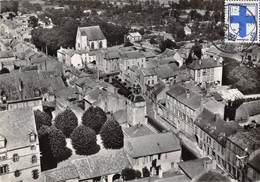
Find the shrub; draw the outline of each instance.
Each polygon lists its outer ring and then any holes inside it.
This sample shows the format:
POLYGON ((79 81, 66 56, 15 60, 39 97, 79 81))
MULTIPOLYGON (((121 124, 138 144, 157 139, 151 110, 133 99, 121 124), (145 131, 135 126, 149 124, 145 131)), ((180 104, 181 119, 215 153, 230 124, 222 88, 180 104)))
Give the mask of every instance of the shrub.
POLYGON ((82 155, 89 155, 97 153, 100 149, 99 144, 98 146, 96 142, 97 140, 95 131, 83 125, 76 127, 75 129, 72 133, 71 136, 72 144, 77 154, 82 155))
POLYGON ((82 117, 82 124, 92 129, 97 133, 99 133, 102 126, 106 121, 107 119, 106 113, 100 108, 99 107, 95 107, 91 106, 91 107, 87 109, 84 113, 82 117))
POLYGON ((107 120, 103 126, 102 127, 100 133, 101 138, 103 142, 104 147, 107 149, 119 149, 123 147, 124 143, 124 137, 122 129, 118 122, 112 118, 108 120, 107 120))
POLYGON ((66 110, 61 113, 58 114, 54 120, 54 125, 63 132, 64 135, 68 138, 72 132, 78 125, 78 120, 76 116, 71 109, 67 108, 66 109, 66 110))
POLYGON ((34 113, 35 119, 37 131, 44 125, 49 126, 51 126, 52 122, 51 124, 51 117, 46 113, 39 110, 38 110, 34 111, 34 113))

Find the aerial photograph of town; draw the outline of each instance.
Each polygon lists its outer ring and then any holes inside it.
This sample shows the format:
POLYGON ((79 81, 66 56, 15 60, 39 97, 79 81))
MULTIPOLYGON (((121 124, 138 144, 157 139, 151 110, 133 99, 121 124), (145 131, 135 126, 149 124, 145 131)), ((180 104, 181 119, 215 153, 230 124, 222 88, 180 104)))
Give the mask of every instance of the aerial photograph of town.
POLYGON ((0 0, 0 182, 260 182, 260 0, 0 0))

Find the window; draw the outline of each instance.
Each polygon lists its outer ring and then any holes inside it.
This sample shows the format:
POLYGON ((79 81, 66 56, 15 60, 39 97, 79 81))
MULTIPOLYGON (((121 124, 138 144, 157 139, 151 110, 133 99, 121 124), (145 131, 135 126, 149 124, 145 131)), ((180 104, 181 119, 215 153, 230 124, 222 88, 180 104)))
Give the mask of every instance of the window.
POLYGON ((165 159, 167 159, 167 153, 165 153, 165 159))
POLYGON ((35 142, 36 140, 36 134, 32 132, 31 134, 30 132, 29 138, 30 136, 29 140, 30 138, 30 142, 35 142))
POLYGON ((34 145, 32 145, 31 148, 31 150, 36 150, 36 146, 34 145))
POLYGON ((14 173, 15 178, 16 177, 19 177, 21 174, 22 173, 18 170, 17 169, 14 173))
POLYGON ((150 163, 153 159, 152 154, 150 157, 150 163))
POLYGON ((102 48, 103 46, 103 42, 101 40, 99 43, 99 48, 102 48))
POLYGON ((5 148, 6 144, 6 141, 4 137, 0 136, 0 148, 5 148))
POLYGON ((0 175, 4 175, 4 174, 8 173, 8 165, 3 165, 1 166, 0 167, 0 175))
POLYGON ((32 163, 36 163, 37 161, 37 156, 35 155, 33 155, 31 161, 32 163))
POLYGON ((38 179, 39 175, 39 171, 36 169, 37 170, 33 170, 32 173, 32 178, 34 179, 38 179))
POLYGON ((158 160, 162 159, 161 158, 161 154, 158 154, 158 160))
POLYGON ((15 162, 19 161, 19 157, 18 154, 13 154, 13 162, 15 162))
POLYGON ((197 73, 197 77, 200 77, 200 70, 198 70, 197 73))
POLYGON ((94 49, 94 42, 92 42, 91 45, 91 49, 94 49))

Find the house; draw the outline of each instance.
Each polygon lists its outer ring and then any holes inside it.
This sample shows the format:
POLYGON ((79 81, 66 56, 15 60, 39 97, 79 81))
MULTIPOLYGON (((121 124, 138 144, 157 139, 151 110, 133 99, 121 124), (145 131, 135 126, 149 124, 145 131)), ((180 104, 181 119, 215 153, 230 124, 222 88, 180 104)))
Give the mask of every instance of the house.
POLYGON ((215 83, 219 85, 222 85, 222 81, 223 67, 222 62, 219 61, 221 60, 216 60, 212 58, 206 58, 204 59, 199 59, 201 60, 196 59, 191 62, 193 63, 188 64, 187 67, 189 70, 193 80, 197 83, 215 83))
POLYGON ((195 178, 199 175, 206 172, 211 169, 216 169, 216 165, 214 160, 213 160, 208 157, 205 157, 197 159, 194 160, 182 161, 178 163, 178 166, 180 170, 181 171, 191 180, 195 178))
POLYGON ((224 104, 218 102, 212 98, 206 98, 204 97, 196 91, 186 86, 178 84, 174 84, 176 85, 171 86, 169 90, 166 93, 166 107, 165 105, 166 110, 164 114, 164 118, 165 118, 171 122, 177 129, 189 135, 194 133, 194 122, 197 117, 201 111, 205 108, 206 108, 216 114, 220 115, 220 119, 224 117, 224 104))
POLYGON ((242 52, 244 53, 240 56, 242 56, 242 61, 244 62, 248 62, 259 63, 260 61, 260 55, 259 50, 260 52, 260 47, 257 45, 255 45, 253 46, 248 49, 242 52))
POLYGON ((124 137, 129 137, 131 138, 143 136, 150 135, 157 133, 152 127, 148 127, 148 125, 144 125, 140 124, 138 125, 136 125, 131 127, 127 127, 123 128, 124 137))
POLYGON ((112 73, 119 72, 120 70, 119 64, 121 60, 121 56, 119 50, 107 50, 105 53, 104 58, 103 65, 102 65, 100 70, 104 71, 106 73, 112 73))
POLYGON ((141 171, 145 167, 150 171, 152 175, 157 175, 162 176, 162 173, 169 170, 173 168, 177 169, 177 164, 181 159, 181 148, 179 139, 173 133, 169 132, 167 133, 162 133, 142 136, 130 138, 126 138, 124 147, 126 151, 129 156, 131 162, 134 169, 141 171))
POLYGON ((121 171, 125 168, 131 168, 131 164, 126 153, 122 149, 120 150, 100 151, 99 153, 92 155, 83 157, 79 157, 74 159, 70 159, 59 164, 57 168, 43 172, 43 182, 77 182, 86 181, 93 182, 97 180, 100 181, 112 182, 117 179, 121 179, 121 171))
POLYGON ((259 153, 256 155, 251 159, 249 161, 247 164, 247 174, 246 178, 250 181, 254 181, 259 182, 260 180, 260 153, 259 153))
POLYGON ((242 126, 250 124, 253 122, 260 124, 260 100, 254 100, 256 101, 245 102, 237 108, 235 116, 235 120, 242 126))
POLYGON ((0 118, 0 160, 0 181, 4 182, 15 181, 37 181, 39 177, 41 169, 40 166, 40 156, 39 143, 36 128, 34 114, 33 109, 29 108, 23 108, 7 111, 1 111, 0 118))
POLYGON ((226 150, 228 143, 228 137, 236 133, 240 128, 238 124, 236 122, 232 121, 226 121, 221 118, 218 114, 215 114, 206 109, 202 109, 204 110, 200 113, 195 121, 195 137, 201 150, 202 150, 204 155, 208 156, 214 160, 215 160, 218 167, 220 169, 223 171, 227 171, 227 169, 231 167, 229 166, 229 162, 227 159, 228 151, 226 150))
POLYGON ((126 37, 131 43, 140 42, 142 39, 142 37, 140 33, 138 32, 131 32, 133 33, 129 33, 126 37))
POLYGON ((76 44, 75 46, 76 50, 89 50, 106 49, 107 47, 107 40, 99 26, 91 26, 89 27, 78 27, 76 38, 76 44))
POLYGON ((51 104, 55 108, 55 93, 60 90, 66 87, 65 86, 60 76, 58 76, 54 73, 50 72, 38 71, 28 71, 26 72, 14 72, 7 74, 0 75, 0 81, 1 87, 0 91, 1 95, 1 102, 4 106, 9 104, 9 109, 18 108, 25 106, 32 105, 37 106, 39 103, 41 106, 41 102, 35 98, 41 97, 43 106, 51 104))
POLYGON ((146 68, 146 61, 145 56, 142 52, 138 51, 126 51, 121 53, 121 60, 119 64, 121 70, 123 74, 127 72, 127 70, 131 68, 133 66, 137 66, 139 68, 146 68))
POLYGON ((0 51, 0 70, 4 68, 3 67, 7 68, 10 71, 14 70, 14 66, 16 59, 16 58, 13 52, 11 51, 0 51))
POLYGON ((259 141, 260 135, 260 127, 255 128, 241 130, 238 132, 232 135, 228 136, 226 146, 226 164, 227 162, 226 172, 227 172, 234 178, 242 181, 247 175, 251 178, 255 178, 258 176, 252 176, 252 171, 255 175, 256 173, 251 169, 250 168, 250 162, 254 163, 251 163, 253 168, 255 163, 252 161, 255 157, 256 160, 258 158, 253 156, 256 156, 259 151, 260 145, 259 141), (245 172, 245 167, 246 162, 249 162, 249 170, 246 174, 245 172))
POLYGON ((142 70, 141 68, 139 72, 140 74, 140 78, 139 82, 141 87, 143 91, 145 91, 149 88, 154 87, 158 82, 158 76, 154 68, 142 68, 142 70))
POLYGON ((172 83, 176 83, 176 81, 178 74, 178 67, 176 66, 172 67, 168 64, 163 64, 165 65, 161 65, 155 68, 155 71, 157 75, 161 82, 162 81, 165 85, 169 86, 171 82, 172 83))
POLYGON ((177 63, 180 68, 183 64, 185 60, 184 59, 180 52, 178 50, 174 50, 166 48, 164 52, 158 55, 158 56, 155 58, 159 60, 159 64, 162 64, 162 62, 172 63, 177 62, 177 63), (165 61, 162 61, 163 60, 165 61))

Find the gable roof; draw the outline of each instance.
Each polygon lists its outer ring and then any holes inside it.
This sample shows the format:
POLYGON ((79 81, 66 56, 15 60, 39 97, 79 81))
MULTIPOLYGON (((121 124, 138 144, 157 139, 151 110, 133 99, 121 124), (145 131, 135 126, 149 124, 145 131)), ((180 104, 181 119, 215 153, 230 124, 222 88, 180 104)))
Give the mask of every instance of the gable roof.
POLYGON ((155 133, 154 132, 150 130, 147 126, 143 125, 137 125, 135 126, 134 126, 123 129, 124 133, 127 137, 138 137, 147 135, 151 135, 155 133))
POLYGON ((33 71, 19 72, 12 72, 8 74, 4 74, 0 75, 0 91, 4 91, 7 96, 7 100, 18 100, 22 99, 20 88, 22 83, 23 91, 23 99, 33 98, 35 97, 34 92, 36 88, 41 90, 43 93, 48 92, 55 92, 61 89, 65 88, 65 86, 60 76, 56 76, 53 72, 49 72, 32 70, 33 71))
POLYGON ((209 157, 205 157, 203 158, 192 160, 180 162, 178 163, 179 169, 180 167, 182 171, 191 179, 192 179, 198 175, 204 172, 206 172, 207 168, 206 170, 204 163, 209 161, 209 162, 211 161, 209 157))
POLYGON ((163 133, 148 135, 137 137, 131 138, 127 138, 125 141, 125 146, 124 146, 126 150, 131 157, 135 158, 152 155, 155 154, 166 153, 181 150, 180 141, 173 133, 169 132, 167 133, 163 133))
POLYGON ((29 138, 29 134, 33 132, 33 133, 37 134, 36 129, 34 114, 32 109, 28 107, 29 108, 25 108, 7 111, 1 111, 0 116, 0 135, 6 139, 6 146, 7 150, 18 149, 16 148, 26 147, 31 145, 29 138))
POLYGON ((187 89, 184 87, 180 85, 176 84, 176 85, 171 86, 169 91, 167 91, 167 94, 173 97, 188 107, 194 110, 198 110, 196 109, 200 108, 201 100, 202 96, 194 92, 190 91, 190 95, 188 98, 186 94, 187 89))
POLYGON ((102 40, 106 39, 106 38, 103 33, 99 26, 91 26, 89 27, 78 27, 78 31, 80 32, 81 36, 87 36, 88 40, 91 41, 102 40))
POLYGON ((160 65, 160 66, 156 68, 156 72, 159 78, 164 79, 170 78, 176 76, 177 74, 177 72, 172 69, 169 65, 165 64, 166 65, 160 65))
POLYGON ((205 132, 221 144, 225 146, 227 137, 237 132, 239 128, 239 125, 235 122, 231 121, 227 122, 225 121, 217 115, 213 113, 206 109, 202 109, 204 110, 200 113, 195 121, 195 124, 198 126, 205 132))
POLYGON ((250 166, 259 173, 260 173, 260 153, 259 153, 253 157, 248 163, 249 167, 250 166))
POLYGON ((214 58, 205 58, 207 59, 197 60, 193 60, 192 63, 188 64, 187 67, 194 70, 209 68, 222 67, 222 64, 217 60, 212 59, 214 58))
POLYGON ((81 180, 86 179, 91 179, 97 177, 103 176, 116 173, 121 173, 122 170, 127 167, 131 167, 131 165, 127 157, 126 153, 122 150, 111 150, 107 151, 101 151, 98 153, 93 155, 81 157, 80 158, 72 159, 60 163, 56 169, 50 170, 45 172, 46 179, 50 179, 54 182, 77 178, 81 180))
POLYGON ((124 59, 134 59, 145 58, 145 56, 142 52, 138 51, 127 51, 122 53, 121 54, 121 58, 124 59))
POLYGON ((231 181, 228 177, 221 174, 219 172, 210 170, 210 171, 205 172, 201 174, 192 181, 195 182, 204 182, 208 181, 217 182, 231 182, 231 181))
POLYGON ((247 115, 248 113, 248 116, 252 116, 260 114, 260 100, 254 100, 256 101, 245 102, 240 106, 239 107, 239 111, 240 109, 242 113, 243 110, 247 115))

